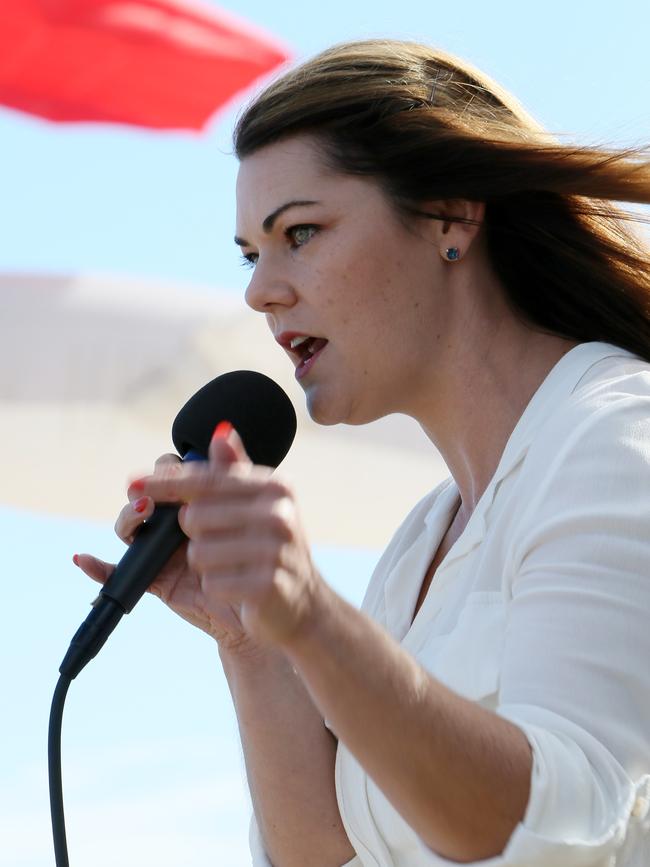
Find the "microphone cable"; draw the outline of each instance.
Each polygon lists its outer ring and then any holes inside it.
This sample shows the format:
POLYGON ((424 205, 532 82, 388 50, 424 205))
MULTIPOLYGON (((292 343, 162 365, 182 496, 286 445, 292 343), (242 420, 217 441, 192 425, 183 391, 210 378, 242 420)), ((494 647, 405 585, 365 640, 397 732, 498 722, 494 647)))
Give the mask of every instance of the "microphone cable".
POLYGON ((62 674, 59 678, 53 697, 50 713, 48 735, 48 768, 51 817, 56 867, 69 867, 64 812, 62 784, 61 755, 61 741, 62 719, 65 700, 72 678, 62 674))

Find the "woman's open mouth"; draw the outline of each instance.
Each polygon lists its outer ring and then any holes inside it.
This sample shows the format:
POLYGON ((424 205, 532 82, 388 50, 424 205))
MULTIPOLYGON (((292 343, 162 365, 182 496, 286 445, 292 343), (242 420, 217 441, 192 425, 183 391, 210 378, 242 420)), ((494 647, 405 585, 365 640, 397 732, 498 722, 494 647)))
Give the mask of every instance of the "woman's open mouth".
POLYGON ((291 351, 295 354, 299 354, 299 361, 295 371, 296 379, 300 379, 307 374, 320 354, 328 343, 327 339, 305 336, 293 338, 290 344, 291 351))
POLYGON ((305 376, 329 341, 322 337, 316 337, 302 333, 286 331, 276 335, 276 341, 297 361, 295 373, 296 378, 299 379, 305 376))

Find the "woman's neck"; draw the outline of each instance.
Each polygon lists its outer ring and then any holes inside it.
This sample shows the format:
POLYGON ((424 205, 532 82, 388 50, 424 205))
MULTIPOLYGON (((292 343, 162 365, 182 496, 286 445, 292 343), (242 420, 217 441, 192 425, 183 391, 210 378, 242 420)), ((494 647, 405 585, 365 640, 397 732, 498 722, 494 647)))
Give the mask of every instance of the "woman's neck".
POLYGON ((416 416, 425 432, 442 455, 459 489, 462 498, 458 518, 467 521, 496 471, 507 441, 529 402, 551 370, 566 353, 576 346, 578 342, 533 331, 516 322, 507 334, 495 334, 486 342, 463 340, 464 349, 447 369, 451 371, 442 384, 445 394, 436 393, 435 406, 424 406, 416 416))

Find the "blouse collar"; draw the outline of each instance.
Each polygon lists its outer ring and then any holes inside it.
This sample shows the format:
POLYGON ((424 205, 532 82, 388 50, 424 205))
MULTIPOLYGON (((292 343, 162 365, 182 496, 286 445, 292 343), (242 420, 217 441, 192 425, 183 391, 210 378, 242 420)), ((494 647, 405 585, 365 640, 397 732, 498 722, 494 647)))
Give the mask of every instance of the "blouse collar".
MULTIPOLYGON (((565 354, 549 372, 534 394, 509 437, 494 475, 476 506, 465 528, 448 553, 439 569, 443 574, 435 582, 438 587, 444 582, 444 572, 449 564, 465 556, 482 542, 487 528, 486 517, 501 481, 515 469, 523 459, 541 426, 547 421, 553 408, 559 406, 572 394, 591 367, 605 358, 615 356, 634 358, 633 354, 619 347, 603 342, 581 343, 565 354)), ((420 534, 397 561, 384 586, 387 625, 392 634, 400 638, 410 630, 410 620, 424 575, 457 507, 460 494, 454 479, 450 478, 433 492, 431 506, 424 515, 424 525, 420 534)))
MULTIPOLYGON (((575 390, 590 368, 605 358, 615 356, 634 358, 633 354, 619 347, 603 342, 589 342, 577 345, 563 356, 549 372, 534 394, 520 417, 507 442, 494 475, 476 506, 466 528, 454 547, 465 554, 469 549, 465 546, 478 544, 485 530, 485 515, 490 506, 499 484, 522 460, 540 428, 548 419, 553 407, 561 405, 575 390)), ((424 520, 428 528, 439 523, 439 514, 435 506, 425 515, 424 520)), ((450 478, 450 487, 445 490, 448 496, 458 499, 459 493, 456 484, 450 478)))

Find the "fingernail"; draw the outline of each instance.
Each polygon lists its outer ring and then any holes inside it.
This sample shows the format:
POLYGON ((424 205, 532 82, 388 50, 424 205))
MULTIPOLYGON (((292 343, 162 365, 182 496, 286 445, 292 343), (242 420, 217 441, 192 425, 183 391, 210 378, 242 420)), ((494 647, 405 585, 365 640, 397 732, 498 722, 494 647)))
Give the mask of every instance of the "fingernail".
POLYGON ((137 500, 133 503, 133 507, 136 512, 141 513, 145 511, 147 507, 148 501, 148 497, 142 497, 137 500))
POLYGON ((73 563, 78 567, 79 567, 79 556, 78 554, 74 554, 72 558, 73 563))
POLYGON ((233 428, 232 424, 227 420, 222 421, 216 426, 212 437, 213 439, 218 438, 227 439, 229 435, 233 428))
POLYGON ((130 482, 129 489, 139 492, 143 491, 145 487, 145 480, 142 478, 136 479, 130 482))

